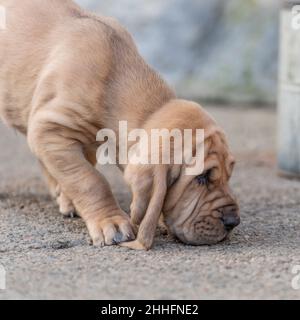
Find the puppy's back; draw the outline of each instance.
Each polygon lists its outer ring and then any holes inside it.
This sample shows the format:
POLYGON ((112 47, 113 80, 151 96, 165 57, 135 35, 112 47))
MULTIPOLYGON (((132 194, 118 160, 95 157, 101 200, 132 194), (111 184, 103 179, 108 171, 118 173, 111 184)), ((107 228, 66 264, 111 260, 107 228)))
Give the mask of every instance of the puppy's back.
MULTIPOLYGON (((87 26, 90 24, 99 29, 101 26, 92 16, 85 12, 71 0, 0 0, 0 5, 6 9, 7 21, 7 29, 0 31, 0 117, 9 124, 26 133, 26 126, 31 106, 32 99, 40 76, 48 61, 52 53, 60 44, 69 40, 74 41, 78 44, 77 50, 80 50, 80 41, 83 47, 87 41, 95 43, 93 37, 102 33, 95 30, 86 33, 87 26)), ((74 50, 74 46, 70 45, 70 52, 74 50)))
POLYGON ((37 86, 46 76, 51 79, 53 86, 65 88, 64 95, 71 94, 73 99, 77 95, 79 104, 89 106, 99 115, 101 108, 106 108, 104 114, 109 115, 103 121, 108 123, 108 119, 121 117, 126 120, 132 114, 137 114, 137 127, 150 114, 174 96, 173 92, 154 70, 149 67, 139 54, 131 35, 114 19, 85 12, 71 0, 0 0, 0 5, 6 6, 8 29, 0 33, 0 116, 13 126, 25 133, 34 96, 37 86), (102 105, 93 106, 93 101, 101 101, 102 105), (79 101, 83 99, 88 101, 79 101))

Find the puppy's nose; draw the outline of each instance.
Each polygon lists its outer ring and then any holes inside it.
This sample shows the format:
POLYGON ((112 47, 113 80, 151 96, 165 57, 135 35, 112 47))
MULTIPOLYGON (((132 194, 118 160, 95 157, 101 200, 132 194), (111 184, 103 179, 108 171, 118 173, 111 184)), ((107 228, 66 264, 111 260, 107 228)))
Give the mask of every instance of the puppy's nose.
POLYGON ((235 206, 229 206, 231 207, 227 207, 222 210, 223 214, 223 216, 222 220, 227 231, 230 231, 240 224, 240 218, 238 215, 238 208, 235 206))
POLYGON ((224 216, 223 221, 224 225, 227 231, 230 231, 240 224, 240 218, 237 216, 229 215, 225 217, 224 216))

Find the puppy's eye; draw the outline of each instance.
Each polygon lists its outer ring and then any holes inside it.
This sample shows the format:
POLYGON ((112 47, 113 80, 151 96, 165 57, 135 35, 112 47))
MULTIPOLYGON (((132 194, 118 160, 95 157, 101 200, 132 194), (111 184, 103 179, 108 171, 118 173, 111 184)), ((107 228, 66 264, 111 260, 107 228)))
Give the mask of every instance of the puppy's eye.
POLYGON ((205 172, 205 173, 196 177, 196 179, 200 186, 201 185, 208 185, 209 181, 209 172, 205 172))

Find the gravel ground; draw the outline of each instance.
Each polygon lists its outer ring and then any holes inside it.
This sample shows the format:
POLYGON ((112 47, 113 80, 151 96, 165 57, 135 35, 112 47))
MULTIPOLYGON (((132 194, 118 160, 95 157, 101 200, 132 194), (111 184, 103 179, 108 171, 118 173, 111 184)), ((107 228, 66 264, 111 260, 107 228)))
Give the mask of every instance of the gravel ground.
MULTIPOLYGON (((38 165, 29 152, 24 139, 13 131, 0 125, 0 262, 7 270, 7 289, 0 292, 0 299, 279 299, 300 299, 300 291, 292 290, 291 281, 294 276, 291 271, 294 265, 300 264, 299 234, 300 224, 299 210, 300 206, 300 183, 278 177, 276 170, 275 151, 276 129, 276 113, 271 109, 210 107, 209 109, 228 132, 229 139, 238 161, 232 184, 240 199, 242 214, 242 223, 236 230, 230 240, 215 246, 192 247, 181 244, 162 234, 158 235, 154 250, 147 252, 137 252, 117 247, 95 248, 87 244, 88 235, 81 219, 65 219, 59 214, 56 206, 49 197, 39 173, 38 165)), ((128 192, 118 174, 112 170, 105 171, 122 206, 127 209, 130 201, 128 192)))

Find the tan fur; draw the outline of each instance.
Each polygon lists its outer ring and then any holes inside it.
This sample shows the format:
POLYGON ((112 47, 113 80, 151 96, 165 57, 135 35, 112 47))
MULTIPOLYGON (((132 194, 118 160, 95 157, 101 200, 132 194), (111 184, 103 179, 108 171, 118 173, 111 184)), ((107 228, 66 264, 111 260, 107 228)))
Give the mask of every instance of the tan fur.
MULTIPOLYGON (((109 128, 118 132, 118 120, 128 120, 129 129, 142 128, 149 130, 153 128, 202 128, 213 129, 211 136, 205 137, 210 142, 206 165, 217 171, 213 191, 202 191, 210 196, 215 191, 222 200, 218 207, 236 204, 227 186, 233 163, 223 134, 208 114, 196 104, 176 99, 175 95, 165 82, 141 58, 129 33, 112 18, 98 16, 85 12, 70 0, 0 0, 0 5, 5 6, 7 11, 7 30, 0 31, 0 116, 9 125, 27 135, 29 146, 40 162, 52 195, 57 197, 61 213, 66 214, 76 210, 86 222, 94 244, 109 245, 134 239, 132 226, 128 217, 119 207, 106 180, 95 168, 96 134, 101 128, 109 128)), ((163 209, 166 223, 172 232, 184 241, 189 242, 187 221, 194 211, 183 207, 185 203, 194 200, 197 188, 192 177, 179 178, 181 169, 175 166, 132 166, 123 167, 125 176, 133 191, 132 216, 133 224, 140 225, 136 241, 125 245, 137 249, 149 249, 152 245, 157 224, 163 209), (170 179, 178 182, 170 184, 170 179)), ((208 216, 214 213, 213 196, 205 210, 208 216)), ((215 238, 219 240, 224 237, 225 232, 219 225, 220 231, 215 238)))

